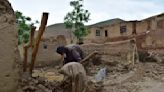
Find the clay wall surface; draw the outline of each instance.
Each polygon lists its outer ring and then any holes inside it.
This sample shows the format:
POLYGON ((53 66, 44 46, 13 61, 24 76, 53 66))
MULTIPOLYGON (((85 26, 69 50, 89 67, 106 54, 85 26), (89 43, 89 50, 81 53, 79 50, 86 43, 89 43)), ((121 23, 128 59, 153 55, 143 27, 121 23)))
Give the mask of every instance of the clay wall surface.
POLYGON ((0 0, 0 74, 0 92, 16 92, 18 83, 19 75, 19 68, 18 64, 19 59, 17 45, 18 41, 17 40, 17 35, 16 22, 14 12, 8 0, 0 0))

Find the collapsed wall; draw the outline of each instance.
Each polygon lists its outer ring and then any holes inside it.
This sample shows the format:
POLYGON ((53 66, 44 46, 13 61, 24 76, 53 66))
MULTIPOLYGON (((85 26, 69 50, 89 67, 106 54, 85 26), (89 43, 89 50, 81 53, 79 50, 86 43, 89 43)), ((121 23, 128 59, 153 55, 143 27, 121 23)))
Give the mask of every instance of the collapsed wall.
POLYGON ((114 62, 116 61, 121 63, 124 64, 128 63, 128 56, 131 55, 132 55, 132 54, 134 50, 134 49, 131 44, 130 41, 131 40, 128 40, 124 41, 116 42, 101 44, 96 44, 92 43, 88 44, 85 44, 81 46, 84 51, 84 54, 87 55, 93 52, 94 51, 98 51, 98 52, 101 56, 101 60, 107 62, 114 62))
POLYGON ((17 88, 19 75, 18 73, 19 69, 18 64, 18 56, 17 41, 17 37, 16 22, 14 12, 8 0, 0 0, 0 74, 0 92, 16 92, 17 88))
POLYGON ((162 30, 159 29, 155 31, 150 31, 150 33, 145 37, 145 41, 143 42, 142 43, 142 47, 145 49, 164 49, 164 37, 163 39, 164 30, 160 29, 162 30))

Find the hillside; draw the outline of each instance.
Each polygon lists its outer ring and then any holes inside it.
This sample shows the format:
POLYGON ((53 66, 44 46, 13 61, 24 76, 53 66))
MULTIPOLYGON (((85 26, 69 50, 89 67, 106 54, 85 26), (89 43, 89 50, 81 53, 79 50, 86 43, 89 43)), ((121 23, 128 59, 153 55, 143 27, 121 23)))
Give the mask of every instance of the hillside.
POLYGON ((70 31, 69 33, 68 29, 65 28, 64 23, 57 23, 59 24, 55 24, 48 26, 47 27, 44 34, 44 37, 50 37, 54 36, 52 37, 59 35, 65 35, 67 39, 69 36, 70 31))
POLYGON ((122 22, 124 22, 124 20, 117 18, 113 19, 111 19, 104 21, 93 24, 88 26, 89 27, 99 26, 103 26, 110 25, 122 22))

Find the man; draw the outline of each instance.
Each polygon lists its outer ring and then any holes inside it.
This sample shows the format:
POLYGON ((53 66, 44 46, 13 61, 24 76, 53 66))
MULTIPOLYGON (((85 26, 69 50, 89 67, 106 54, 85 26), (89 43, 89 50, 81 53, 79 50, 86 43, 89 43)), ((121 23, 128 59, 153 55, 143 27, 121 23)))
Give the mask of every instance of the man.
POLYGON ((66 87, 68 88, 63 88, 64 90, 64 92, 87 92, 85 91, 86 89, 87 78, 86 75, 86 70, 84 68, 83 64, 87 62, 84 61, 86 61, 95 55, 97 52, 95 51, 83 59, 83 52, 79 46, 80 45, 70 45, 66 46, 59 46, 56 51, 57 53, 62 55, 64 58, 64 65, 59 71, 59 73, 64 74, 64 81, 68 81, 69 83, 71 80, 71 86, 66 87))
POLYGON ((137 49, 136 43, 136 39, 134 38, 130 40, 129 49, 127 56, 128 64, 129 65, 131 66, 127 66, 131 68, 132 68, 136 62, 139 62, 138 50, 137 49))
POLYGON ((67 46, 59 46, 56 51, 58 54, 62 55, 63 58, 64 56, 64 64, 66 64, 70 62, 80 62, 83 58, 83 52, 80 47, 79 45, 69 45, 67 46))
MULTIPOLYGON (((85 90, 87 79, 86 72, 82 64, 81 64, 77 62, 72 62, 65 64, 59 71, 59 73, 64 74, 64 80, 62 81, 69 82, 70 84, 70 86, 67 85, 67 87, 62 89, 65 91, 63 92, 86 92, 83 90, 85 90)), ((62 84, 65 85, 67 84, 62 84)))

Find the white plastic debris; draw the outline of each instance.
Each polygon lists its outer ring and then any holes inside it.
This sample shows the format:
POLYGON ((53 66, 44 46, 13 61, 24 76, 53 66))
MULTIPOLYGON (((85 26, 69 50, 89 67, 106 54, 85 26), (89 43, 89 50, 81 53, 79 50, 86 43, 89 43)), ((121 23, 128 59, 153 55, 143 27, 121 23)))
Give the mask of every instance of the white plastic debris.
POLYGON ((96 82, 99 82, 104 80, 106 76, 106 67, 105 67, 101 69, 100 69, 96 75, 95 78, 96 82))

